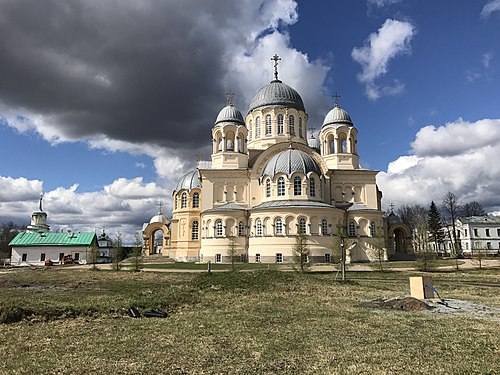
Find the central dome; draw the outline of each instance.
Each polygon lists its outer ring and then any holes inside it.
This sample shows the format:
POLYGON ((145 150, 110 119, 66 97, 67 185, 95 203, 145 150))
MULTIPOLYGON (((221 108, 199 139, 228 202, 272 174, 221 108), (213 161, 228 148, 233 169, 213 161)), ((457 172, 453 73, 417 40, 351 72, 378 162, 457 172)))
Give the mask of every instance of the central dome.
POLYGON ((272 178, 279 173, 284 173, 289 177, 296 172, 300 172, 306 175, 310 172, 315 172, 319 177, 321 174, 320 168, 310 155, 303 151, 290 148, 277 154, 270 159, 265 168, 262 175, 266 175, 272 178))
POLYGON ((274 80, 262 88, 255 94, 250 103, 249 112, 260 107, 269 106, 275 106, 290 107, 305 112, 305 108, 302 99, 296 90, 285 84, 279 80, 274 80))

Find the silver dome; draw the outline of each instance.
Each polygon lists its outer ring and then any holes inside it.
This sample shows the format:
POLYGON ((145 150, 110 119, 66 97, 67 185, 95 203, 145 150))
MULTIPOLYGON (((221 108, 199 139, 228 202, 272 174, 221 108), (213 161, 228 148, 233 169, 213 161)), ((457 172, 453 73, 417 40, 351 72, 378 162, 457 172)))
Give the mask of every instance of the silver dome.
POLYGON ((323 127, 330 125, 345 124, 349 126, 354 126, 351 118, 349 114, 344 110, 337 105, 326 115, 326 116, 323 123, 323 127))
POLYGON ((289 177, 296 172, 302 172, 305 176, 310 172, 314 172, 318 175, 322 175, 320 168, 311 156, 304 151, 292 149, 289 149, 281 152, 270 159, 265 168, 262 175, 266 175, 272 178, 278 173, 284 173, 289 177))
POLYGON ((311 134, 311 135, 307 142, 308 142, 308 146, 313 149, 317 151, 321 150, 320 149, 320 141, 317 139, 311 134))
POLYGON ((158 214, 152 217, 149 223, 157 223, 168 224, 169 222, 164 215, 160 212, 158 214))
POLYGON ((255 94, 250 103, 249 112, 260 107, 269 106, 279 106, 293 108, 305 112, 305 108, 302 99, 296 90, 278 80, 274 80, 262 88, 255 94))
POLYGON ((176 187, 175 191, 179 191, 183 189, 185 189, 190 190, 194 188, 201 187, 201 183, 199 177, 199 173, 197 169, 196 169, 187 173, 181 178, 176 187))
POLYGON ((216 119, 215 124, 217 124, 223 122, 232 122, 237 123, 243 125, 245 125, 245 123, 242 115, 240 111, 237 109, 231 104, 229 104, 220 111, 216 119))

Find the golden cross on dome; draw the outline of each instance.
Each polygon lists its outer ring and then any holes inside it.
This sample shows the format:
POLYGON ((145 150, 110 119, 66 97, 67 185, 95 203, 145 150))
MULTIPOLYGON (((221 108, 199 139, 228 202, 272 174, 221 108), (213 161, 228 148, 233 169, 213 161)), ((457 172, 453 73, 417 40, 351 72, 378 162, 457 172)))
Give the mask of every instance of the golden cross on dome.
POLYGON ((278 65, 278 61, 282 60, 281 59, 276 53, 271 59, 273 62, 274 60, 274 74, 275 80, 278 80, 278 68, 277 70, 278 65))

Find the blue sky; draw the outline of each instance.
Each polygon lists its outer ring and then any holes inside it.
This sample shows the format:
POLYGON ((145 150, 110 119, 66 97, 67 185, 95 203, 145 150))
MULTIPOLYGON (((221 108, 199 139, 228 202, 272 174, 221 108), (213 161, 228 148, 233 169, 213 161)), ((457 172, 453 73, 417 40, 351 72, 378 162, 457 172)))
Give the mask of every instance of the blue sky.
POLYGON ((492 213, 500 212, 500 171, 494 160, 500 150, 499 62, 500 56, 500 0, 457 1, 451 0, 340 0, 336 1, 244 0, 235 4, 230 1, 124 1, 116 13, 114 1, 80 0, 65 4, 55 1, 5 1, 0 4, 0 34, 9 36, 0 40, 0 157, 4 162, 0 168, 0 222, 11 220, 27 222, 41 190, 45 191, 46 209, 54 229, 86 230, 100 226, 132 234, 157 211, 157 201, 164 201, 168 211, 172 189, 181 174, 194 166, 198 155, 210 158, 210 130, 217 114, 225 103, 225 92, 231 88, 236 94, 235 105, 244 113, 253 94, 272 79, 271 55, 280 54, 280 78, 301 94, 309 115, 309 124, 319 130, 324 117, 333 104, 332 94, 340 93, 340 105, 349 112, 357 127, 360 157, 363 167, 379 170, 378 184, 384 193, 384 210, 390 202, 428 205, 431 200, 440 201, 445 192, 454 191, 463 202, 478 200, 492 213))

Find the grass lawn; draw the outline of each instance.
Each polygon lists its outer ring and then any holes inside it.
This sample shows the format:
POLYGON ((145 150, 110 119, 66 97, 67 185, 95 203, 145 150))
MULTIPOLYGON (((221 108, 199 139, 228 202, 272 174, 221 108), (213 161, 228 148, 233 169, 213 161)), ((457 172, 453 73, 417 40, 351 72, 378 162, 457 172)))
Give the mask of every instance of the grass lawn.
MULTIPOLYGON (((343 283, 333 282, 334 273, 303 274, 263 270, 251 272, 228 272, 211 274, 95 271, 55 268, 18 270, 0 274, 0 322, 1 374, 340 374, 389 374, 396 373, 419 374, 500 374, 500 315, 490 318, 467 315, 368 309, 360 306, 360 302, 381 297, 409 295, 408 278, 413 273, 397 272, 349 272, 350 282, 343 283), (169 312, 169 318, 129 318, 126 311, 132 305, 140 310, 158 308, 169 312)), ((500 308, 500 272, 496 270, 475 271, 432 273, 434 284, 444 298, 464 299, 500 308)))

